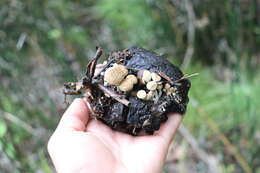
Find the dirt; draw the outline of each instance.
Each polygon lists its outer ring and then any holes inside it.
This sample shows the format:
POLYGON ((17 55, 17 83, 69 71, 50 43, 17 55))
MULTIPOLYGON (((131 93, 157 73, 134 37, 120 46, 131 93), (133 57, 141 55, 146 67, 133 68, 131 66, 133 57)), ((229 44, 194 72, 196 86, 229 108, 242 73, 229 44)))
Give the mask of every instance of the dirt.
MULTIPOLYGON (((92 117, 101 121, 115 130, 127 133, 132 135, 149 134, 153 134, 155 130, 159 130, 161 123, 167 121, 169 112, 176 112, 181 114, 185 113, 188 102, 188 92, 191 85, 189 80, 183 74, 179 68, 172 64, 166 59, 153 52, 137 47, 132 47, 127 49, 110 53, 108 58, 99 71, 95 73, 97 61, 102 54, 102 49, 98 48, 95 56, 88 65, 86 74, 79 82, 71 82, 64 84, 64 95, 80 95, 87 98, 92 113, 92 117), (128 70, 127 74, 136 77, 138 82, 133 84, 132 89, 128 91, 124 91, 117 85, 113 85, 104 80, 107 70, 113 68, 118 65, 121 65, 128 70), (148 81, 144 81, 144 69, 148 74, 148 81), (150 80, 150 73, 153 76, 150 80), (138 93, 141 89, 143 91, 138 93)), ((115 73, 115 75, 107 76, 113 78, 120 74, 115 73)), ((127 76, 122 79, 126 80, 127 76)))

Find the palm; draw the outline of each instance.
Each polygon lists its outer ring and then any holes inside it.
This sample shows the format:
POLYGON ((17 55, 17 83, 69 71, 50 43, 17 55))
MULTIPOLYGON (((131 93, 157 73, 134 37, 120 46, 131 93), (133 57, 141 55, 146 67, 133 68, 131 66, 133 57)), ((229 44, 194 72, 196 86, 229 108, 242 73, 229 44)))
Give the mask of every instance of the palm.
POLYGON ((73 103, 63 116, 59 125, 48 144, 48 149, 56 168, 60 172, 108 172, 158 172, 162 169, 163 163, 167 153, 167 150, 174 134, 181 120, 181 116, 170 116, 169 120, 153 135, 149 136, 142 136, 136 137, 112 130, 108 127, 100 122, 93 119, 89 120, 88 111, 84 102, 79 100, 73 103))
POLYGON ((102 157, 106 160, 115 160, 114 164, 108 163, 107 168, 113 167, 116 169, 123 169, 128 170, 126 172, 157 172, 161 169, 163 162, 165 156, 167 151, 167 141, 163 137, 158 135, 154 136, 149 136, 135 137, 119 132, 113 131, 109 128, 97 121, 92 120, 87 127, 87 134, 96 139, 92 148, 96 146, 100 147, 99 149, 105 150, 105 153, 111 153, 109 154, 104 154, 100 153, 100 157, 102 157))

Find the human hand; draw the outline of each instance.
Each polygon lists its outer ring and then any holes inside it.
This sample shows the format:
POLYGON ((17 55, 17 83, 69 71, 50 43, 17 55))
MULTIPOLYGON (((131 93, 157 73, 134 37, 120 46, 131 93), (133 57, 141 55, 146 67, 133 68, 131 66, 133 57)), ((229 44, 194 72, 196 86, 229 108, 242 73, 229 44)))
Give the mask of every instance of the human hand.
POLYGON ((85 101, 82 99, 75 99, 73 102, 64 114, 56 130, 53 134, 48 143, 48 150, 57 172, 62 173, 84 173, 88 172, 93 173, 125 173, 143 173, 147 172, 152 173, 158 173, 162 171, 163 166, 169 146, 178 127, 182 119, 182 116, 177 114, 169 115, 169 119, 166 123, 162 124, 160 130, 149 136, 133 136, 116 131, 113 130, 99 121, 90 118, 90 113, 85 101))

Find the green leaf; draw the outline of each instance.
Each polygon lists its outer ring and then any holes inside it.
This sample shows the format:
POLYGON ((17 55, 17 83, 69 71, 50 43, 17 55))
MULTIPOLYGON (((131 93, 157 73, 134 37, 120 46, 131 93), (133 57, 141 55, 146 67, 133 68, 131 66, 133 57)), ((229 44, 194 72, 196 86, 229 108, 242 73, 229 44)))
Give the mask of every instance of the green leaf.
POLYGON ((4 137, 4 135, 5 135, 7 131, 7 127, 4 121, 0 121, 0 138, 4 137))
POLYGON ((62 34, 60 30, 56 29, 51 30, 48 34, 48 37, 51 39, 57 39, 62 36, 60 35, 62 34))

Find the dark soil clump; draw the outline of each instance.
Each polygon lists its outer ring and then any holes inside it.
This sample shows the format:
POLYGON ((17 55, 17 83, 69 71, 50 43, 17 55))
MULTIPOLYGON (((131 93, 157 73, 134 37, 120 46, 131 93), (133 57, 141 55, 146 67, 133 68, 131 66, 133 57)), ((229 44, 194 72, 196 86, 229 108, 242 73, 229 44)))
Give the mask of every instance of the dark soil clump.
POLYGON ((95 56, 88 65, 86 75, 79 81, 75 83, 71 82, 64 84, 64 95, 81 95, 87 98, 93 117, 101 121, 116 130, 134 135, 138 135, 142 131, 148 134, 152 134, 159 129, 161 123, 167 121, 167 113, 172 112, 176 112, 184 115, 188 101, 188 92, 191 84, 185 75, 184 76, 180 69, 172 64, 166 59, 151 51, 136 47, 131 48, 120 51, 110 53, 109 57, 102 65, 100 70, 95 72, 97 61, 102 54, 102 49, 98 48, 95 56))

